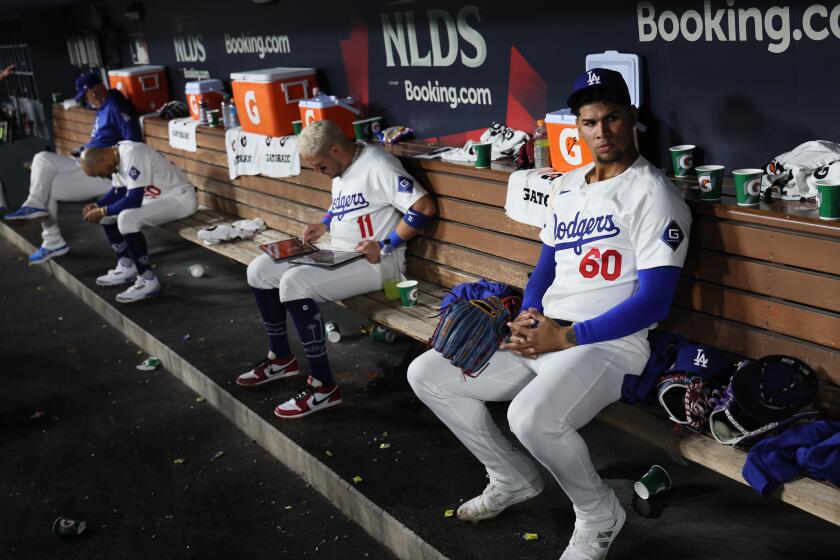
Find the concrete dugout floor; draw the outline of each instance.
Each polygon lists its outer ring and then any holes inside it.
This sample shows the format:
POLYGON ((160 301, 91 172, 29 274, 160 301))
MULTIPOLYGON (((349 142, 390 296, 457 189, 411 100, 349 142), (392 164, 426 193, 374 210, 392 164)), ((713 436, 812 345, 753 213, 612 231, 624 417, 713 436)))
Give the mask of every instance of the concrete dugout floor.
MULTIPOLYGON (((161 299, 119 309, 345 479, 362 476, 359 490, 449 558, 551 559, 559 556, 572 531, 573 515, 567 499, 554 484, 540 497, 482 524, 468 525, 444 517, 444 511, 481 492, 486 482, 483 470, 404 384, 404 364, 418 345, 406 340, 390 345, 375 343, 358 332, 369 321, 336 305, 324 305, 325 316, 340 323, 344 339, 330 348, 333 369, 342 387, 345 403, 331 410, 299 421, 282 423, 271 416, 273 405, 295 393, 303 379, 284 380, 252 392, 236 387, 232 380, 265 354, 264 334, 244 278, 244 267, 161 230, 147 231, 153 263, 167 290, 161 299), (185 269, 192 263, 202 263, 209 273, 201 279, 190 278, 185 269), (539 540, 523 541, 524 532, 539 533, 539 540)), ((674 463, 664 452, 596 421, 582 431, 601 475, 617 492, 629 514, 628 523, 611 550, 610 560, 637 558, 834 558, 840 544, 840 528, 777 501, 760 497, 751 489, 698 466, 674 463), (632 483, 655 462, 669 469, 676 485, 646 518, 634 509, 632 483)), ((13 326, 4 318, 5 339, 21 341, 10 347, 24 361, 41 360, 39 368, 56 372, 57 381, 44 381, 45 387, 63 386, 68 392, 78 388, 88 368, 115 375, 113 363, 97 342, 99 319, 91 315, 96 328, 76 328, 48 352, 35 349, 35 341, 50 337, 57 324, 50 302, 29 284, 50 284, 43 271, 25 271, 39 279, 16 284, 10 276, 24 273, 25 265, 6 257, 3 284, 5 315, 15 317, 13 326)), ((126 349, 130 392, 146 422, 154 415, 176 439, 194 437, 200 450, 191 466, 209 460, 217 450, 219 425, 192 418, 195 408, 182 412, 152 389, 166 374, 161 371, 145 376, 132 368, 141 358, 126 349)), ((93 279, 114 264, 101 230, 77 219, 80 205, 62 205, 62 227, 72 251, 57 261, 97 293, 113 302, 114 290, 95 287, 93 279)), ((213 539, 242 511, 237 483, 220 475, 214 503, 220 521, 179 531, 180 544, 213 539)), ((132 525, 121 532, 137 550, 145 550, 154 518, 166 506, 154 497, 138 494, 133 503, 145 532, 132 525)), ((113 435, 95 433, 105 414, 90 414, 85 445, 113 445, 111 438, 135 438, 141 433, 129 422, 113 435)), ((9 494, 27 493, 19 511, 35 516, 34 503, 44 499, 26 478, 10 480, 9 494)), ((111 384, 103 381, 99 391, 89 391, 85 400, 91 410, 109 410, 111 384)), ((202 471, 230 468, 226 476, 239 479, 244 462, 226 455, 202 471)), ((155 461, 123 444, 133 470, 152 468, 155 461)), ((290 483, 275 487, 278 504, 301 489, 290 483)), ((39 244, 39 226, 15 229, 32 243, 39 244)), ((42 473, 44 484, 62 484, 62 477, 54 468, 42 473)), ((248 532, 229 531, 226 537, 247 547, 248 532)), ((202 508, 199 496, 183 495, 183 508, 202 508)), ((18 374, 12 387, 1 391, 5 398, 30 376, 18 374)), ((120 472, 119 465, 98 471, 103 481, 120 472)), ((50 462, 53 445, 41 445, 42 462, 50 462)), ((272 480, 290 480, 278 464, 270 463, 277 473, 272 480)), ((503 426, 505 405, 492 406, 503 426)), ((293 347, 300 358, 304 355, 292 334, 293 347)), ((13 400, 13 410, 32 403, 13 400)), ((44 436, 29 427, 28 439, 44 436)), ((110 512, 112 501, 98 505, 110 512)), ((26 523, 13 526, 25 532, 26 523)))

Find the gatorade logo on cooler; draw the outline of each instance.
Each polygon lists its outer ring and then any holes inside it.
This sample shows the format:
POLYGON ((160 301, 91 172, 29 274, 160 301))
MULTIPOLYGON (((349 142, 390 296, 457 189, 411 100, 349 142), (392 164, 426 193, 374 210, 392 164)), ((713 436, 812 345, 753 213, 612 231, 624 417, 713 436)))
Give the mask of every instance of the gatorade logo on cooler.
POLYGON ((577 166, 582 164, 583 158, 578 135, 579 133, 577 128, 570 127, 562 129, 559 136, 559 146, 562 157, 571 165, 577 166))
POLYGON ((196 96, 189 96, 189 98, 190 106, 193 112, 193 114, 197 115, 200 114, 199 108, 196 96))
POLYGON ((249 119, 253 124, 258 125, 261 121, 256 101, 256 96, 254 90, 250 90, 246 92, 244 97, 245 111, 249 119))
POLYGON ((315 115, 313 110, 312 109, 308 109, 305 114, 304 122, 307 127, 310 124, 315 121, 315 115))

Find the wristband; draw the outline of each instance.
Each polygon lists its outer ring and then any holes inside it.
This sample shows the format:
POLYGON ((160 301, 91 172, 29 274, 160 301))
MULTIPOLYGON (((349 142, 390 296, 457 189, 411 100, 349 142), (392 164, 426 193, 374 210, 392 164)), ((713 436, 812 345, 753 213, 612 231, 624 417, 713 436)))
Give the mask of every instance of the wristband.
POLYGON ((434 216, 429 216, 409 208, 403 216, 403 222, 413 228, 421 230, 425 228, 434 218, 434 216))
POLYGON ((329 228, 333 215, 329 212, 327 212, 321 220, 320 223, 324 224, 325 225, 329 228))
MULTIPOLYGON (((396 229, 389 234, 388 239, 392 248, 396 248, 406 241, 398 235, 396 229)), ((384 241, 379 241, 380 250, 385 245, 384 241)))
POLYGON ((107 216, 107 206, 103 206, 99 208, 101 214, 102 219, 103 218, 107 216))

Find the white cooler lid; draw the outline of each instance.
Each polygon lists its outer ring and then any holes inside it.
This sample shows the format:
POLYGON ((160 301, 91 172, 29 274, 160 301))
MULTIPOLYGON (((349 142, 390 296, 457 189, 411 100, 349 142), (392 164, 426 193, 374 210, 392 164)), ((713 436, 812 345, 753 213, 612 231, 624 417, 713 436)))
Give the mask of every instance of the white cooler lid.
POLYGON ((609 50, 602 53, 592 54, 587 55, 585 61, 586 71, 595 68, 605 68, 616 71, 621 73, 628 86, 631 102, 634 106, 639 107, 641 102, 640 79, 640 63, 638 55, 609 50))
POLYGON ((267 69, 247 71, 234 73, 230 75, 231 80, 253 82, 272 82, 290 78, 306 76, 316 73, 316 68, 311 68, 276 67, 267 69))
POLYGON ((130 76, 155 72, 163 71, 165 67, 158 65, 144 65, 142 66, 138 66, 119 69, 110 70, 108 74, 118 76, 130 76))
POLYGON ((185 94, 195 94, 213 92, 224 93, 224 88, 222 82, 217 79, 205 79, 207 80, 190 81, 185 84, 185 94))
POLYGON ((569 107, 561 110, 547 113, 544 122, 549 123, 569 124, 573 125, 576 124, 576 118, 569 107))

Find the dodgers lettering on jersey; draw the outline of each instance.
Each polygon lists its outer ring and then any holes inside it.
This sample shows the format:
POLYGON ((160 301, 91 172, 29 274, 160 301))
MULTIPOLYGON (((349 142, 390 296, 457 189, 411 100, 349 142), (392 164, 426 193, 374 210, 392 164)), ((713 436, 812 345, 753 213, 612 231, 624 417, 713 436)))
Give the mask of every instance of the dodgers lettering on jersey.
POLYGON ((634 294, 638 287, 638 270, 667 266, 682 266, 687 250, 691 216, 682 196, 664 175, 641 156, 618 177, 591 184, 585 182, 586 173, 593 168, 594 163, 566 174, 552 184, 545 225, 540 234, 542 242, 555 248, 555 280, 545 293, 542 301, 547 316, 572 321, 588 320, 602 314, 634 294))
POLYGON ((331 247, 336 250, 353 251, 361 241, 378 241, 386 238, 396 227, 404 213, 427 192, 406 172, 399 160, 377 147, 365 146, 355 160, 342 176, 334 178, 332 184, 332 201, 329 211, 333 217, 330 226, 331 247))

